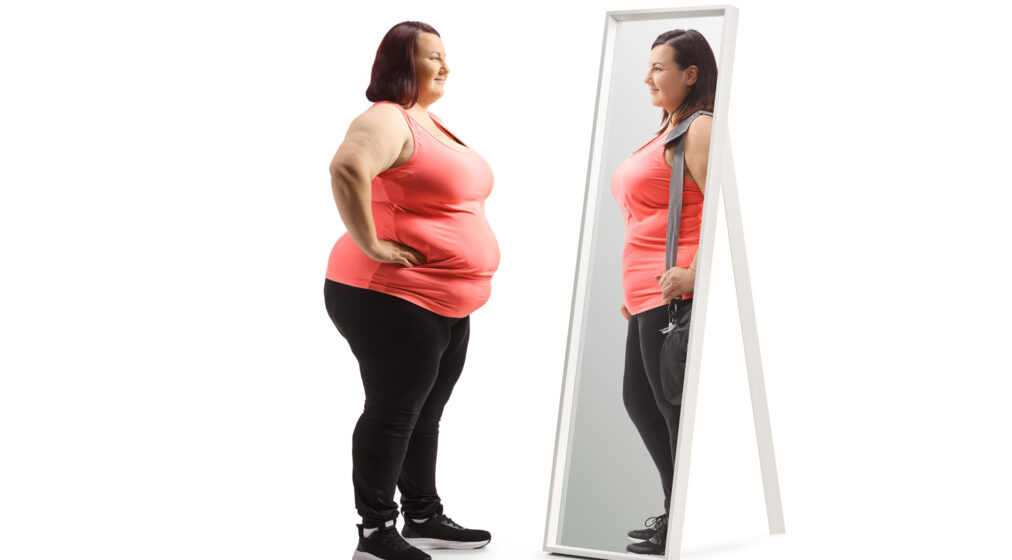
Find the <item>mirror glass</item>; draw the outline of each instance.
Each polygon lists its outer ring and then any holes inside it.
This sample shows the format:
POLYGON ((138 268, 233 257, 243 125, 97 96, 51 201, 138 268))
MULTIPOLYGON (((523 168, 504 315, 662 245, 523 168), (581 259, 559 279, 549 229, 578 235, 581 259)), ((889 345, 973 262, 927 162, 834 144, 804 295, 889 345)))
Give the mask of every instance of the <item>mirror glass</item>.
MULTIPOLYGON (((645 253, 656 252, 658 227, 663 247, 667 220, 670 167, 660 169, 655 160, 639 161, 640 167, 653 165, 652 192, 630 193, 616 186, 624 172, 616 173, 638 149, 663 158, 663 142, 656 139, 662 128, 662 106, 656 105, 657 95, 645 81, 651 68, 652 45, 661 34, 675 29, 696 30, 704 37, 718 62, 724 11, 718 10, 608 12, 606 29, 574 297, 568 352, 545 550, 601 558, 638 556, 628 551, 630 530, 647 529, 646 519, 665 513, 665 486, 669 487, 673 458, 654 458, 665 446, 670 433, 643 372, 642 351, 665 337, 656 333, 652 344, 640 344, 623 313, 623 304, 632 302, 639 319, 662 305, 653 268, 664 270, 662 247, 659 264, 642 265, 645 253), (643 295, 643 288, 623 288, 625 284, 648 282, 658 291, 656 300, 643 295), (623 254, 642 237, 654 241, 634 248, 632 258, 623 254), (619 198, 634 199, 623 207, 619 198)), ((694 230, 697 247, 704 192, 685 186, 682 198, 691 211, 679 231, 694 230)))

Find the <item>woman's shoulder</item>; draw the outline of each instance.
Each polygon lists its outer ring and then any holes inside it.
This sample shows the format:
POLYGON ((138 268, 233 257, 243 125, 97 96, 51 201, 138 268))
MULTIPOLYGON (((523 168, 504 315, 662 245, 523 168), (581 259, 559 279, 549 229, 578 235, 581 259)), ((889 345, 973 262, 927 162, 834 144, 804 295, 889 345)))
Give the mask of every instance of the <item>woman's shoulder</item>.
POLYGON ((393 102, 383 101, 373 102, 373 104, 360 114, 358 118, 364 118, 376 120, 386 120, 390 121, 397 120, 404 120, 402 113, 406 111, 400 106, 393 102))
POLYGON ((403 132, 407 133, 408 124, 405 117, 401 114, 403 109, 391 102, 376 102, 353 120, 349 129, 365 133, 386 135, 392 133, 403 132))
POLYGON ((699 115, 692 120, 686 133, 687 142, 692 143, 698 143, 696 141, 703 141, 708 146, 712 127, 713 119, 711 115, 699 115))
POLYGON ((688 134, 699 134, 703 131, 709 132, 712 126, 713 118, 711 115, 701 114, 696 116, 689 125, 688 134))

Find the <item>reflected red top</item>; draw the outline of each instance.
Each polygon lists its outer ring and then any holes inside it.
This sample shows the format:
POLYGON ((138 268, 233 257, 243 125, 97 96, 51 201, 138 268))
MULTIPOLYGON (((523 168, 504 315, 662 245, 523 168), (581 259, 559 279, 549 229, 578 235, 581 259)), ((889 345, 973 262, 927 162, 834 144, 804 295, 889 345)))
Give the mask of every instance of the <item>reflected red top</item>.
MULTIPOLYGON (((612 193, 622 211, 626 223, 622 273, 624 303, 630 313, 635 314, 663 305, 660 287, 654 276, 665 273, 666 239, 670 189, 671 168, 664 159, 664 145, 661 134, 640 148, 618 166, 612 176, 612 193)), ((685 178, 683 184, 683 196, 676 263, 676 267, 686 268, 690 266, 698 248, 703 205, 703 194, 697 184, 685 178)), ((681 296, 689 299, 694 294, 690 292, 681 296)))
MULTIPOLYGON (((493 273, 497 270, 500 258, 498 243, 484 215, 484 203, 493 186, 492 170, 485 160, 473 150, 462 146, 450 147, 427 131, 398 104, 382 101, 398 107, 406 119, 414 141, 414 152, 404 164, 381 173, 372 180, 372 212, 378 238, 396 241, 420 251, 427 259, 425 264, 409 267, 394 263, 379 263, 364 254, 346 232, 339 238, 331 251, 326 276, 333 281, 394 295, 441 315, 452 317, 464 317, 481 307, 489 298, 493 273)), ((452 137, 436 116, 430 113, 433 120, 448 136, 452 137)))

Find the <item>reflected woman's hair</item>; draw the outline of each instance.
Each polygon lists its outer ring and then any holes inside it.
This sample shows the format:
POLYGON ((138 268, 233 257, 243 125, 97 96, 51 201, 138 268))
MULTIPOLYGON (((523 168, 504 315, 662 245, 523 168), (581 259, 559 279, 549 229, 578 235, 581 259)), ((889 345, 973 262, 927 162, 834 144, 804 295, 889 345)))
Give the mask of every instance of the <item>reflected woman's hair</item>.
POLYGON ((405 21, 395 25, 386 33, 377 50, 371 74, 371 81, 366 91, 366 97, 370 102, 387 101, 396 103, 406 107, 412 107, 417 100, 418 92, 414 60, 418 34, 425 32, 440 35, 431 25, 416 21, 405 21))
MULTIPOLYGON (((699 110, 713 112, 717 81, 717 64, 712 49, 703 35, 694 29, 685 30, 677 29, 660 34, 652 45, 651 49, 664 44, 671 46, 674 51, 674 62, 683 70, 695 64, 698 70, 697 81, 690 89, 685 99, 675 112, 675 121, 679 122, 699 110)), ((662 109, 662 125, 658 134, 667 127, 670 115, 666 109, 662 109)))

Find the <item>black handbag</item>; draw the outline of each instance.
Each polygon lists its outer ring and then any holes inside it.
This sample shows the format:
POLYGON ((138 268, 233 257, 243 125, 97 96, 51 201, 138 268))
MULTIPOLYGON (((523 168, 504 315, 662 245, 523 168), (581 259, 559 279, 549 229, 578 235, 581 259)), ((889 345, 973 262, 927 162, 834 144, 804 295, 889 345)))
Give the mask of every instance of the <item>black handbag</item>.
MULTIPOLYGON (((692 298, 671 300, 667 307, 669 321, 668 326, 661 330, 665 335, 660 352, 660 377, 663 395, 666 401, 674 405, 680 405, 683 389, 689 329, 691 318, 692 298)), ((712 116, 712 112, 704 111, 697 111, 678 124, 668 135, 664 141, 665 146, 674 146, 670 184, 669 214, 667 227, 665 272, 676 264, 684 174, 684 145, 685 135, 692 121, 698 116, 703 114, 712 116)))

